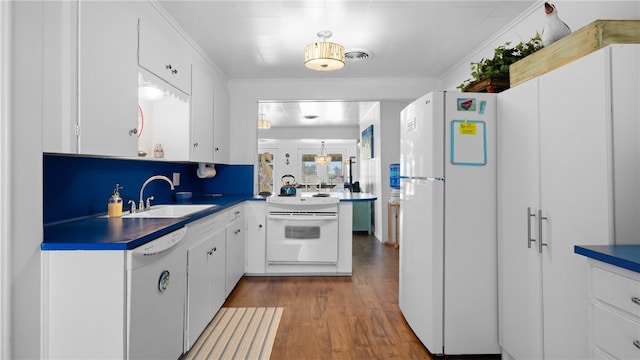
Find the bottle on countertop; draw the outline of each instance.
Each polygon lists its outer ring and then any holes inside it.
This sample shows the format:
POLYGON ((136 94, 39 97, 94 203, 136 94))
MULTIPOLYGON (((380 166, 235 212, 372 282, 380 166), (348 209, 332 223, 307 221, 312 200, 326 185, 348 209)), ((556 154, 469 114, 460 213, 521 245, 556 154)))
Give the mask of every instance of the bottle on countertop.
POLYGON ((164 158, 164 151, 162 145, 163 144, 156 144, 155 148, 154 149, 154 153, 153 157, 156 158, 164 158))
POLYGON ((119 190, 123 188, 118 184, 116 184, 115 188, 108 202, 108 217, 122 217, 122 210, 123 202, 121 196, 120 198, 119 190))

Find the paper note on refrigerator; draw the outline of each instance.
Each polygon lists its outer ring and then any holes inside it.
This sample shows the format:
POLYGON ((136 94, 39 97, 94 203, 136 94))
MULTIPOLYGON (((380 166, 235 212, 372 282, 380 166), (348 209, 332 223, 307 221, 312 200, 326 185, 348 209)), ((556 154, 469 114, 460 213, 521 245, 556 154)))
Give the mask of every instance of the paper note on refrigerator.
POLYGON ((487 164, 486 125, 484 121, 474 120, 454 120, 451 122, 450 135, 450 160, 453 165, 470 166, 481 166, 487 164))

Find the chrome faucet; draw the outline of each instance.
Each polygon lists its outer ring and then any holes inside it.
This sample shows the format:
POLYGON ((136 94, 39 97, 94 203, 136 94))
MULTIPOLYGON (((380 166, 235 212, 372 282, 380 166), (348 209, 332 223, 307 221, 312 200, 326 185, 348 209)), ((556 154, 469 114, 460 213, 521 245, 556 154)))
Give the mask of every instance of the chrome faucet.
POLYGON ((138 211, 142 211, 151 207, 150 202, 153 198, 154 197, 150 197, 147 201, 146 206, 144 201, 143 194, 145 188, 147 184, 154 180, 164 180, 170 184, 171 190, 174 190, 174 185, 172 181, 167 177, 163 175, 154 175, 156 176, 152 176, 145 181, 141 187, 139 200, 138 211))

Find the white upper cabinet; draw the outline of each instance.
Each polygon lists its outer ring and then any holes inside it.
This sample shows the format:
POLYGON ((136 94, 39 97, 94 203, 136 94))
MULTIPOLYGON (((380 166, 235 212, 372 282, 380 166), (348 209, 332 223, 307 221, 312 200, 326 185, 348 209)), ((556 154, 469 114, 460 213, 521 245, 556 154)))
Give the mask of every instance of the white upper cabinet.
POLYGON ((135 156, 137 147, 137 97, 136 90, 137 68, 136 63, 137 43, 136 39, 137 25, 137 18, 134 10, 125 3, 101 2, 87 2, 79 2, 79 120, 79 153, 84 154, 116 156, 135 156))
POLYGON ((45 108, 43 150, 47 152, 72 153, 111 156, 135 156, 137 144, 136 64, 137 44, 137 17, 134 9, 125 3, 82 1, 78 3, 54 2, 46 5, 44 36, 47 59, 44 65, 45 108))
POLYGON ((214 84, 210 66, 203 60, 197 59, 201 61, 194 61, 192 69, 192 75, 191 118, 191 123, 190 160, 196 162, 214 163, 214 84))
POLYGON ((164 160, 214 163, 214 98, 215 74, 213 68, 171 22, 148 2, 76 1, 75 2, 48 2, 44 3, 43 50, 47 60, 43 65, 44 108, 43 129, 43 152, 134 158, 154 158, 154 150, 158 144, 162 146, 164 160), (157 96, 152 98, 139 89, 148 85, 155 88, 157 96))
POLYGON ((167 82, 187 94, 191 94, 191 62, 189 56, 191 49, 189 45, 180 35, 180 34, 161 18, 158 16, 152 20, 146 17, 140 18, 139 33, 139 50, 138 59, 139 65, 167 82))

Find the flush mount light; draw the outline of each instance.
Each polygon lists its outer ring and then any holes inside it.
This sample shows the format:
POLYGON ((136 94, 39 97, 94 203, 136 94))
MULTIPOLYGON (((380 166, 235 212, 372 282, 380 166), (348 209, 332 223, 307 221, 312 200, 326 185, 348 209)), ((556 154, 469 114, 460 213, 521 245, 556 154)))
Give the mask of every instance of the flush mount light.
POLYGON ((320 71, 331 71, 341 69, 344 65, 345 58, 343 45, 326 41, 326 39, 331 37, 332 35, 331 31, 320 31, 316 35, 324 40, 323 41, 309 44, 305 47, 304 56, 305 66, 310 69, 320 71))
POLYGON ((320 116, 316 115, 304 115, 303 118, 307 120, 313 120, 318 118, 320 116))
POLYGON ((315 156, 315 160, 316 164, 325 166, 329 164, 332 160, 331 156, 328 156, 326 152, 325 146, 325 142, 323 140, 321 143, 321 147, 320 152, 319 154, 315 156))
POLYGON ((269 120, 265 120, 264 118, 264 114, 259 114, 260 118, 258 121, 258 129, 269 129, 271 128, 271 124, 269 120))

